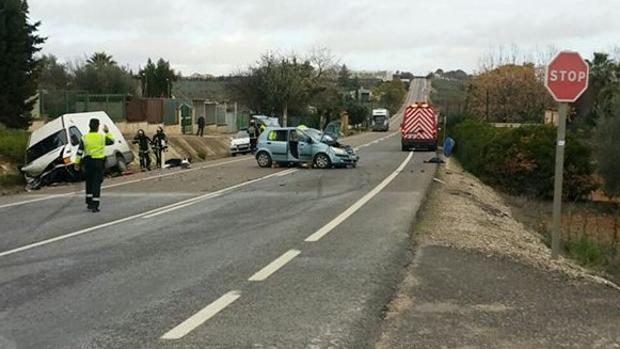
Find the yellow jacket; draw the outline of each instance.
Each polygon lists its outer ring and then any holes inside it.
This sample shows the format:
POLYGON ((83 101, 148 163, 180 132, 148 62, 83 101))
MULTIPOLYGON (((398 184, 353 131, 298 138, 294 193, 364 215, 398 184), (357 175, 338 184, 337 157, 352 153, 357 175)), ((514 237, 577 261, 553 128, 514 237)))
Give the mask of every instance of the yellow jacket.
POLYGON ((112 134, 109 132, 105 134, 97 132, 90 132, 82 136, 76 159, 74 164, 80 164, 82 157, 90 157, 93 159, 105 159, 105 145, 112 145, 114 140, 112 134))

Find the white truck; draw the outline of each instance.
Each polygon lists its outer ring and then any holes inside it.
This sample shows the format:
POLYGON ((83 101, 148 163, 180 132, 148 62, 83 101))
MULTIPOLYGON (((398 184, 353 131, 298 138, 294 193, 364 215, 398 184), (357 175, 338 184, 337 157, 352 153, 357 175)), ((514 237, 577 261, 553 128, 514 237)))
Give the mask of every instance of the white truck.
POLYGON ((88 112, 84 113, 65 114, 47 123, 39 129, 35 130, 31 135, 27 147, 25 163, 21 170, 26 178, 29 188, 36 189, 41 186, 56 182, 81 180, 81 174, 76 172, 73 165, 82 135, 89 132, 89 121, 93 118, 99 119, 101 127, 107 125, 114 138, 114 144, 106 147, 106 170, 115 170, 119 172, 124 172, 128 164, 133 161, 134 156, 121 132, 105 112, 88 112))
POLYGON ((372 114, 371 125, 372 131, 381 131, 385 132, 389 131, 390 115, 389 110, 382 108, 380 109, 373 109, 372 114))

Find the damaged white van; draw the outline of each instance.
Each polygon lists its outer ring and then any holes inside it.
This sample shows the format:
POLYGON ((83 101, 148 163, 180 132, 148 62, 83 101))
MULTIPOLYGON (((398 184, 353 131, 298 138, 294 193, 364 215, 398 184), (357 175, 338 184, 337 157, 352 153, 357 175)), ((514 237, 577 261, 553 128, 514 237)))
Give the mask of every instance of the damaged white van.
POLYGON ((101 127, 107 125, 114 138, 114 144, 106 147, 106 170, 124 172, 128 164, 133 161, 134 156, 122 134, 108 115, 104 112, 88 112, 84 113, 65 114, 49 122, 31 134, 26 153, 25 165, 21 169, 28 183, 28 188, 33 189, 56 182, 75 181, 83 179, 82 174, 75 171, 73 165, 82 135, 89 132, 89 121, 94 118, 99 119, 101 127))

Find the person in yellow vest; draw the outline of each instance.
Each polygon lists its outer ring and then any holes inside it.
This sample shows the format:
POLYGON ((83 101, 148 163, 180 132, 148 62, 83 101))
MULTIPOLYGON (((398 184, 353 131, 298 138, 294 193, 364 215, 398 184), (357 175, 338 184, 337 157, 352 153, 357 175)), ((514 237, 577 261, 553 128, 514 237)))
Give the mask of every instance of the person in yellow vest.
POLYGON ((105 134, 99 133, 99 127, 100 123, 98 119, 91 119, 89 123, 90 132, 86 134, 82 137, 74 164, 77 171, 80 171, 80 167, 83 162, 86 181, 86 202, 88 210, 95 212, 99 212, 101 185, 104 179, 105 161, 105 145, 113 145, 113 137, 106 124, 103 128, 105 134))

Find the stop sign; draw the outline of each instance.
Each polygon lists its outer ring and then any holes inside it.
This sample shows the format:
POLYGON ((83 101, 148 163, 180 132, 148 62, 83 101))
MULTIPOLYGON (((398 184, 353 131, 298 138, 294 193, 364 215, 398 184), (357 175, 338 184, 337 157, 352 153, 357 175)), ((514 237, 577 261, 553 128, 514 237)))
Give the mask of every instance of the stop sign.
POLYGON ((586 90, 588 86, 589 70, 589 66, 581 57, 577 52, 564 51, 559 53, 549 62, 546 72, 545 85, 557 102, 575 102, 586 90))

